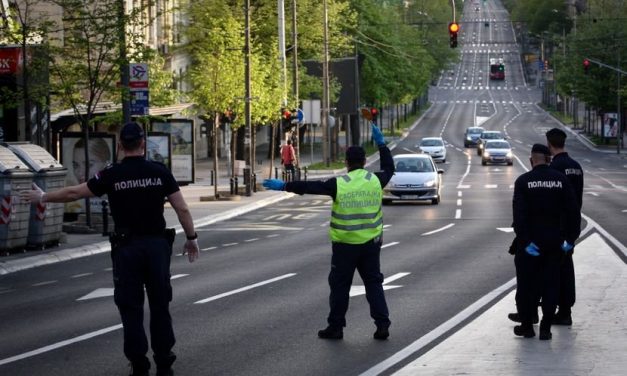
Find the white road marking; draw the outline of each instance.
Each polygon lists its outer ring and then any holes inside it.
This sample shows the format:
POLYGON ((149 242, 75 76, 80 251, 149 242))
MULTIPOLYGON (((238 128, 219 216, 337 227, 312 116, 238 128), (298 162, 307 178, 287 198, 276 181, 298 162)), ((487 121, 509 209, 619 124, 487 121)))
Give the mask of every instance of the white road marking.
POLYGON ((457 202, 457 206, 462 206, 462 199, 458 199, 457 202))
POLYGON ((520 144, 523 144, 523 142, 519 140, 513 140, 516 142, 520 144))
POLYGON ((500 228, 497 228, 497 230, 507 233, 510 233, 514 231, 515 230, 511 227, 504 227, 500 228))
POLYGON ((584 192, 584 194, 591 195, 597 197, 599 196, 599 194, 595 192, 584 192))
POLYGON ((112 296, 114 295, 114 288, 97 288, 97 289, 77 299, 77 301, 80 301, 93 299, 112 296))
POLYGON ((416 150, 412 150, 408 148, 403 147, 403 150, 407 151, 411 153, 416 154, 417 152, 416 150))
POLYGON ((455 218, 456 219, 461 219, 462 210, 460 209, 456 209, 455 218))
POLYGON ((188 274, 175 274, 177 275, 173 275, 169 278, 172 280, 173 280, 177 279, 182 278, 190 275, 188 274))
POLYGON ((54 344, 42 347, 38 349, 0 360, 0 365, 8 364, 16 361, 29 358, 38 355, 63 347, 95 337, 104 334, 123 328, 121 323, 116 325, 112 326, 92 332, 76 337, 72 338, 68 340, 61 341, 54 344))
POLYGON ((107 272, 109 271, 111 271, 114 269, 111 267, 109 267, 102 270, 107 272))
POLYGON ((457 189, 467 189, 471 188, 471 185, 459 185, 458 184, 457 189))
POLYGON ((272 235, 267 235, 266 238, 272 238, 277 237, 280 235, 278 234, 270 234, 272 235))
POLYGON ((391 225, 390 224, 387 224, 383 225, 384 230, 385 229, 389 227, 391 227, 391 225))
POLYGON ((31 285, 32 287, 36 287, 43 286, 56 283, 58 282, 57 280, 53 280, 51 281, 47 281, 36 283, 31 285))
POLYGON ((458 197, 462 197, 462 193, 464 193, 462 191, 458 191, 458 197))
MULTIPOLYGON (((386 285, 386 284, 394 281, 410 274, 411 273, 405 272, 401 272, 403 273, 398 273, 384 279, 382 286, 384 290, 388 290, 403 287, 402 285, 386 285)), ((349 295, 351 297, 362 295, 366 294, 365 287, 366 286, 354 285, 351 288, 349 295)))
POLYGON ((385 244, 381 246, 381 250, 382 249, 393 246, 399 244, 399 242, 392 242, 385 244))
POLYGON ((493 184, 492 184, 485 185, 485 188, 488 189, 494 189, 498 188, 498 185, 493 184))
POLYGON ((422 236, 426 236, 443 231, 454 226, 456 224, 452 223, 441 228, 425 233, 421 234, 422 236))
POLYGON ((253 239, 248 239, 243 242, 251 242, 259 240, 259 238, 251 238, 253 239))
POLYGON ((296 273, 289 273, 284 275, 280 276, 247 286, 211 297, 197 301, 193 304, 202 304, 220 299, 224 297, 236 294, 245 291, 281 280, 292 277, 296 275, 296 273))
POLYGON ((627 212, 627 210, 622 210, 623 213, 627 212))
POLYGON ((217 249, 217 247, 215 246, 211 246, 213 247, 209 247, 201 249, 201 251, 207 251, 215 249, 217 249))
POLYGON ((222 244, 223 247, 227 247, 232 246, 240 244, 236 242, 234 243, 230 243, 222 244))
POLYGON ((73 279, 80 278, 87 276, 93 275, 93 273, 89 272, 87 273, 83 273, 74 275, 69 278, 73 279))

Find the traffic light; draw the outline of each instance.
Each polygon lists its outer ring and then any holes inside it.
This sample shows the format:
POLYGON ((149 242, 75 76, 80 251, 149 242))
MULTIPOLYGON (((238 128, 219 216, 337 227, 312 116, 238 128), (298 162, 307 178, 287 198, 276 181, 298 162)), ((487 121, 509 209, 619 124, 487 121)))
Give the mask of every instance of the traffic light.
POLYGON ((450 47, 452 48, 456 48, 457 46, 457 36, 459 29, 459 24, 455 22, 451 22, 448 27, 450 39, 450 47))
POLYGON ((504 64, 499 64, 498 70, 501 72, 504 72, 505 69, 504 64))
POLYGON ((588 73, 590 66, 590 61, 588 59, 584 59, 583 62, 584 74, 588 74, 588 73))

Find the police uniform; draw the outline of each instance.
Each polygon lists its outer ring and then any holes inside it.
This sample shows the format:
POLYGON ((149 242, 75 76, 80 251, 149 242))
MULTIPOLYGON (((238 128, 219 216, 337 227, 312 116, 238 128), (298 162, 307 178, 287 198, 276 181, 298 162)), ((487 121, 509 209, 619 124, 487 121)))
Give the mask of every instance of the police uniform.
MULTIPOLYGON (((550 327, 556 307, 559 282, 560 263, 564 254, 560 246, 566 241, 573 245, 579 234, 579 216, 572 187, 566 176, 544 164, 538 164, 530 171, 520 176, 515 182, 513 204, 514 228, 519 246, 516 252, 515 259, 517 282, 516 302, 522 327, 532 329, 533 312, 537 310, 537 299, 541 296, 543 316, 540 328, 541 332, 545 330, 550 334, 550 327), (539 256, 533 256, 525 251, 525 247, 533 242, 539 249, 539 256)), ((531 152, 540 152, 548 156, 548 148, 543 145, 535 144, 531 152)))
MULTIPOLYGON (((330 236, 332 243, 332 265, 328 280, 330 287, 330 312, 327 319, 329 327, 318 334, 323 338, 342 338, 342 329, 346 324, 345 316, 349 305, 349 294, 355 269, 358 271, 364 283, 371 316, 374 320, 378 330, 375 334, 376 339, 387 339, 387 329, 390 325, 389 314, 382 285, 383 276, 380 270, 380 252, 382 241, 383 218, 381 205, 382 199, 382 190, 394 174, 394 165, 390 150, 383 144, 379 147, 381 171, 372 173, 362 169, 354 169, 343 176, 322 181, 298 181, 286 183, 285 190, 299 194, 314 194, 327 195, 333 198, 332 215, 330 226, 330 236), (385 331, 385 335, 377 337, 380 329, 385 331), (329 329, 334 336, 327 336, 329 329)), ((347 159, 365 157, 364 150, 358 147, 350 147, 347 151, 347 159), (360 153, 355 157, 351 153, 360 153)))
POLYGON ((148 345, 143 323, 144 287, 149 300, 150 314, 151 345, 154 352, 154 359, 158 369, 168 369, 177 357, 171 351, 175 341, 169 307, 172 296, 172 289, 170 283, 170 261, 174 234, 166 235, 166 223, 163 215, 165 198, 179 190, 177 183, 169 170, 161 163, 148 161, 142 156, 125 157, 121 163, 112 165, 98 173, 87 182, 88 187, 97 197, 107 193, 115 226, 115 233, 112 237, 112 254, 114 289, 114 299, 121 315, 124 329, 124 353, 133 365, 134 373, 150 369, 150 363, 146 356, 148 345))
MULTIPOLYGON (((574 304, 576 299, 574 267, 572 258, 573 252, 569 252, 564 259, 561 265, 560 276, 560 285, 558 301, 559 310, 556 319, 561 320, 570 320, 571 308, 574 304)), ((583 170, 580 164, 570 157, 566 151, 553 156, 550 166, 554 169, 563 173, 569 180, 573 188, 579 213, 581 213, 583 192, 584 180, 583 170)))

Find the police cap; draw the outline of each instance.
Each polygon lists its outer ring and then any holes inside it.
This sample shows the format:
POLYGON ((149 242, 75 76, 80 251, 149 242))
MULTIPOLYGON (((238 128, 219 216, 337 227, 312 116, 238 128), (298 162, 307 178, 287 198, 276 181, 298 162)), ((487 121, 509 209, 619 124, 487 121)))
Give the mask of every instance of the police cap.
POLYGON ((357 163, 365 161, 366 158, 365 151, 362 147, 358 146, 351 146, 346 149, 346 161, 350 163, 353 162, 357 162, 357 163))
POLYGON ((539 144, 537 143, 533 145, 531 152, 533 154, 542 154, 546 156, 550 156, 550 151, 548 147, 542 144, 539 144))
POLYGON ((130 143, 138 140, 144 138, 144 132, 142 128, 138 123, 134 122, 130 122, 125 124, 120 132, 120 138, 122 142, 126 143, 130 143))

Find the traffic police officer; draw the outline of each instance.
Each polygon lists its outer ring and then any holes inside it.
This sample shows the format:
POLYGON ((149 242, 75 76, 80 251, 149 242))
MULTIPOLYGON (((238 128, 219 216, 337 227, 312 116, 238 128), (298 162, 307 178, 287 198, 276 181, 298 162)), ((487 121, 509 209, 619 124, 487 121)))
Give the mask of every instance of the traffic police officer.
POLYGON ((328 280, 330 287, 330 312, 328 318, 328 327, 318 332, 318 337, 326 339, 343 339, 343 329, 346 325, 345 317, 349 303, 349 294, 355 269, 357 269, 364 283, 371 316, 374 320, 377 328, 373 336, 376 340, 388 339, 390 323, 388 309, 382 285, 383 276, 380 270, 380 252, 382 241, 383 220, 382 213, 382 190, 394 174, 394 165, 390 150, 386 146, 382 132, 373 124, 372 129, 373 138, 379 148, 381 172, 372 173, 364 169, 366 158, 364 149, 358 146, 347 147, 345 161, 348 173, 343 176, 322 181, 297 181, 285 183, 277 179, 268 179, 263 182, 264 187, 275 190, 283 190, 299 194, 312 194, 327 195, 333 197, 332 214, 330 225, 330 236, 332 243, 332 265, 328 280))
MULTIPOLYGON (((573 188, 577 204, 578 212, 581 213, 583 193, 584 179, 583 169, 580 164, 570 157, 564 149, 565 143, 567 136, 565 132, 558 128, 554 128, 546 132, 547 143, 552 156, 551 167, 563 173, 569 180, 573 188)), ((571 309, 575 302, 576 295, 575 288, 575 278, 573 260, 574 248, 571 252, 567 253, 561 265, 558 304, 559 309, 553 320, 553 325, 572 325, 571 309)))
POLYGON ((175 211, 187 237, 184 249, 191 263, 198 257, 198 245, 192 217, 182 194, 172 174, 163 164, 146 160, 144 156, 145 141, 143 128, 137 123, 128 123, 121 129, 118 150, 122 149, 125 156, 121 163, 110 165, 85 183, 68 187, 52 192, 44 192, 33 183, 33 190, 21 192, 22 198, 32 203, 65 202, 108 194, 116 231, 111 235, 114 288, 114 299, 121 315, 124 331, 124 353, 131 363, 133 375, 149 375, 150 362, 146 356, 148 345, 143 324, 144 287, 147 293, 151 314, 151 342, 158 375, 173 375, 171 364, 177 359, 171 350, 175 343, 169 307, 172 296, 170 281, 170 262, 175 231, 166 229, 164 215, 164 200, 166 196, 175 211))
POLYGON ((540 325, 540 340, 549 340, 552 336, 550 329, 555 310, 559 285, 560 264, 564 254, 570 252, 580 232, 579 226, 580 218, 573 190, 567 176, 549 167, 550 151, 545 145, 535 144, 532 149, 530 159, 532 170, 520 176, 515 182, 513 202, 513 227, 520 246, 516 251, 515 260, 518 289, 516 296, 516 302, 521 324, 513 329, 516 335, 529 338, 535 336, 532 324, 534 310, 536 310, 537 302, 541 297, 543 316, 540 325))

